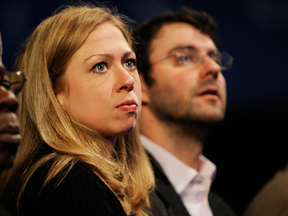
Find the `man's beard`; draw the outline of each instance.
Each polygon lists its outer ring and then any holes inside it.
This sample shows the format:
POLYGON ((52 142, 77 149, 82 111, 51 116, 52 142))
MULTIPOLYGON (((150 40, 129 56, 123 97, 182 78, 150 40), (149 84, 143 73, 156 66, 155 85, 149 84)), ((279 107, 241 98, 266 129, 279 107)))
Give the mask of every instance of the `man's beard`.
MULTIPOLYGON (((224 113, 215 115, 206 113, 198 106, 194 103, 192 99, 188 100, 184 98, 183 99, 179 93, 177 96, 177 92, 172 89, 167 87, 161 88, 155 82, 150 88, 149 94, 150 100, 150 109, 158 119, 162 122, 166 124, 175 126, 184 130, 183 132, 191 133, 191 129, 194 132, 196 127, 205 128, 210 128, 223 119, 225 115, 225 106, 222 111, 220 111, 224 113)), ((191 92, 191 98, 197 94, 197 91, 193 89, 191 92)))

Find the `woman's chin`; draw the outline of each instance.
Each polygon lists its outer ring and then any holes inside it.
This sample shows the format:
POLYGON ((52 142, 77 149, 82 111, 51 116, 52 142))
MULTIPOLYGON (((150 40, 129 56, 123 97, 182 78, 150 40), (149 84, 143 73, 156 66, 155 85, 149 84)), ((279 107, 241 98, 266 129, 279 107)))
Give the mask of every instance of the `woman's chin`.
POLYGON ((131 126, 124 129, 126 130, 123 130, 120 134, 120 136, 126 135, 130 133, 135 129, 135 125, 133 125, 131 126))
POLYGON ((98 132, 105 138, 110 137, 110 138, 114 137, 115 138, 119 136, 123 136, 128 134, 132 132, 135 128, 136 126, 136 122, 130 123, 130 124, 114 126, 112 130, 112 128, 109 129, 111 130, 98 132))
POLYGON ((128 124, 122 128, 120 129, 122 130, 118 131, 118 135, 116 136, 121 136, 126 135, 130 133, 135 129, 136 123, 137 122, 132 122, 134 123, 128 124))

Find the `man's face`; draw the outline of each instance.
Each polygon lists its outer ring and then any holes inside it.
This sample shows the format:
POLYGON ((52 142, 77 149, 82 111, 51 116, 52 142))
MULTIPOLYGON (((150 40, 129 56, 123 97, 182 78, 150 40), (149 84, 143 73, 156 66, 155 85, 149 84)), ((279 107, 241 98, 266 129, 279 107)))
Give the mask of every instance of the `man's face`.
POLYGON ((218 50, 210 37, 202 33, 189 24, 183 23, 172 23, 162 26, 162 27, 152 42, 150 49, 150 63, 158 62, 152 65, 151 76, 155 81, 148 89, 148 103, 152 111, 160 120, 177 121, 185 121, 207 123, 212 123, 217 122, 223 119, 225 115, 226 103, 226 86, 225 79, 221 71, 220 66, 207 55, 213 51, 218 50), (161 60, 170 55, 185 50, 185 48, 196 50, 203 58, 203 62, 195 65, 185 64, 187 60, 186 57, 178 59, 172 58, 167 58, 161 62, 161 60))
MULTIPOLYGON (((4 86, 0 85, 0 174, 4 169, 8 169, 14 164, 15 156, 16 152, 21 140, 21 137, 19 133, 19 125, 16 113, 17 104, 17 100, 15 96, 11 91, 7 90, 4 86)), ((5 68, 0 59, 0 73, 5 73, 5 68)))

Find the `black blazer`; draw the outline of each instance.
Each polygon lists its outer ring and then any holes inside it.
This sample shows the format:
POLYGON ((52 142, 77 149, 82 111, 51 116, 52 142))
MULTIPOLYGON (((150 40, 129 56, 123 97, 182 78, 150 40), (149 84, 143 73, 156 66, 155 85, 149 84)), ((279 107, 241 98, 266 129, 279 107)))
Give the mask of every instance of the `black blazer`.
MULTIPOLYGON (((152 207, 152 213, 156 216, 161 212, 163 216, 163 211, 166 211, 166 215, 173 216, 190 216, 181 199, 167 178, 163 171, 161 167, 153 157, 148 153, 154 172, 156 184, 156 188, 155 192, 158 198, 162 201, 162 205, 155 199, 151 199, 152 207)), ((237 216, 233 211, 222 199, 212 192, 210 191, 208 195, 208 199, 212 212, 214 216, 237 216)))

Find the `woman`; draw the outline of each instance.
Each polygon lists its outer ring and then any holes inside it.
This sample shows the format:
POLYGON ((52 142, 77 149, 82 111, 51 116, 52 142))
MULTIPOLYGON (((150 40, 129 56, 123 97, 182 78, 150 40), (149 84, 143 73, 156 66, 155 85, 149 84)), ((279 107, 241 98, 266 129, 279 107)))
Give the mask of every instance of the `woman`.
POLYGON ((132 43, 122 17, 118 14, 113 15, 108 9, 98 8, 86 5, 78 7, 69 7, 42 22, 28 40, 17 61, 17 68, 25 73, 28 78, 27 82, 19 99, 20 107, 20 121, 23 137, 12 171, 3 175, 1 184, 6 185, 2 198, 10 208, 17 206, 19 215, 142 215, 146 215, 145 210, 149 205, 148 192, 153 186, 153 175, 144 151, 138 139, 137 130, 134 130, 141 108, 141 98, 140 83, 136 65, 136 58, 132 48, 132 43))

